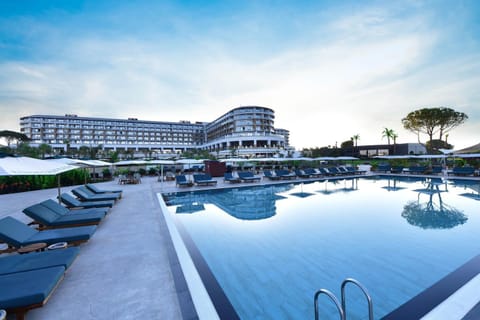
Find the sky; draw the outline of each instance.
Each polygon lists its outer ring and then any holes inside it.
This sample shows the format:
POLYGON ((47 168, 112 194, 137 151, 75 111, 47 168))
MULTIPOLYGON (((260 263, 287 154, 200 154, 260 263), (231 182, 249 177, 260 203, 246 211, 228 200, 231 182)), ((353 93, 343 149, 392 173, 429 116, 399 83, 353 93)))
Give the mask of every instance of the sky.
MULTIPOLYGON (((275 127, 290 130, 290 144, 298 149, 338 145, 355 135, 359 135, 358 145, 388 143, 381 135, 384 128, 393 129, 398 135, 397 143, 417 142, 417 136, 403 128, 401 121, 409 112, 426 107, 447 107, 468 114, 468 121, 450 132, 448 142, 458 149, 480 143, 480 1, 301 1, 193 1, 94 0, 89 1, 39 0, 0 1, 0 130, 20 131, 19 117, 37 114, 61 115, 74 114, 82 116, 163 121, 212 121, 235 107, 253 105, 268 107, 275 111, 275 127)), ((421 142, 427 141, 426 135, 420 135, 421 142)))

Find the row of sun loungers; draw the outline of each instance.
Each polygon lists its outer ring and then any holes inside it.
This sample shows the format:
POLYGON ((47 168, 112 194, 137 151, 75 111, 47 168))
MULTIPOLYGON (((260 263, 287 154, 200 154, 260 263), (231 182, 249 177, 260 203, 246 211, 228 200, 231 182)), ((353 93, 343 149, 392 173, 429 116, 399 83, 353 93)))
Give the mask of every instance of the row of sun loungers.
POLYGON ((76 189, 89 200, 83 202, 73 196, 66 195, 79 202, 79 206, 70 205, 70 209, 50 199, 25 208, 23 212, 33 220, 31 224, 38 225, 38 230, 10 216, 0 219, 0 241, 8 245, 7 249, 1 250, 0 253, 12 253, 4 257, 0 257, 0 309, 6 310, 9 315, 14 314, 16 319, 24 319, 26 312, 31 309, 43 306, 52 294, 77 256, 80 249, 76 246, 89 240, 95 232, 99 223, 103 221, 112 203, 121 198, 122 190, 101 190, 92 185, 87 185, 76 189), (51 249, 61 243, 67 243, 67 248, 37 252, 31 252, 25 248, 34 247, 39 249, 46 246, 51 249), (89 202, 104 203, 105 205, 97 207, 87 208, 84 204, 89 202), (21 252, 30 252, 28 254, 12 254, 16 251, 21 252), (106 197, 98 197, 94 195, 102 195, 106 197), (112 198, 112 200, 104 200, 104 198, 112 198), (92 193, 85 191, 89 189, 92 193))
POLYGON ((264 176, 270 180, 284 180, 300 178, 304 179, 307 178, 311 178, 326 177, 348 175, 352 175, 366 173, 363 171, 359 171, 352 167, 331 167, 329 168, 314 168, 298 169, 291 172, 287 170, 268 170, 264 171, 264 176))
MULTIPOLYGON (((263 171, 263 176, 269 180, 287 180, 301 178, 310 178, 331 176, 352 175, 366 173, 363 171, 359 171, 352 167, 333 167, 329 168, 321 168, 317 169, 309 168, 303 170, 299 169, 291 171, 285 169, 273 170, 267 170, 263 171)), ((190 187, 195 185, 199 186, 208 185, 214 185, 218 182, 212 178, 209 174, 193 174, 193 180, 191 180, 185 175, 179 175, 175 176, 176 186, 181 187, 190 187)), ((230 183, 253 182, 261 182, 262 176, 256 175, 250 171, 241 171, 239 172, 228 172, 224 174, 224 181, 230 183)))
MULTIPOLYGON (((421 174, 442 174, 443 170, 442 166, 437 166, 439 165, 429 167, 421 165, 409 166, 410 167, 396 166, 392 166, 389 164, 379 164, 376 171, 386 173, 398 173, 421 174)), ((455 167, 451 170, 447 171, 447 175, 464 176, 473 176, 475 173, 475 167, 465 166, 463 167, 455 167)))

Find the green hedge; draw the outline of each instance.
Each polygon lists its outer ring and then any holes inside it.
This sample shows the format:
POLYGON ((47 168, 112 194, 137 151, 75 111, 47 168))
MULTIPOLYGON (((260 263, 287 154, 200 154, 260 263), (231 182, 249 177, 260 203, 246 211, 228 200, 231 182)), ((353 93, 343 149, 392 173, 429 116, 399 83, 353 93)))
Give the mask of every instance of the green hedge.
MULTIPOLYGON (((0 194, 14 193, 35 190, 53 188, 57 187, 57 176, 40 176, 0 176, 0 194)), ((89 179, 88 173, 81 169, 76 169, 60 174, 60 182, 61 186, 77 185, 85 183, 85 178, 89 179)))

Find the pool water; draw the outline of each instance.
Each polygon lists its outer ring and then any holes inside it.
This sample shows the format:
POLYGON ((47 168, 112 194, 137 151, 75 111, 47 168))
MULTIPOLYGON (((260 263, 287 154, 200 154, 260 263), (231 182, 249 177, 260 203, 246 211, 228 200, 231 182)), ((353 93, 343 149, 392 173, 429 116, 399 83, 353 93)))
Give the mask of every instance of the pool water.
MULTIPOLYGON (((373 299, 375 319, 382 317, 430 286, 480 252, 480 199, 478 182, 444 181, 439 179, 389 178, 361 178, 344 180, 239 188, 195 193, 191 192, 163 195, 171 212, 188 233, 241 319, 312 319, 314 314, 313 296, 318 289, 326 288, 340 298, 340 284, 346 278, 353 278, 361 282, 368 290, 373 299)), ((368 319, 366 300, 356 287, 347 287, 347 314, 351 319, 368 319)), ((319 300, 320 315, 327 319, 338 319, 337 311, 325 297, 319 300)))

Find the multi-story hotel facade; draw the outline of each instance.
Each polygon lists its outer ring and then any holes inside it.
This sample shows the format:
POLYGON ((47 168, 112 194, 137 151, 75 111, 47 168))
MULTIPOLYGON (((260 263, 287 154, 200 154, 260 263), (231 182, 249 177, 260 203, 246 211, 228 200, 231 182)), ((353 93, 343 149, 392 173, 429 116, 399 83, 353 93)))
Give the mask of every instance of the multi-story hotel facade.
POLYGON ((49 144, 56 150, 64 150, 68 148, 93 147, 101 146, 104 151, 131 151, 141 153, 157 154, 159 156, 177 154, 187 151, 197 149, 206 150, 220 158, 235 156, 244 157, 272 156, 289 148, 289 130, 274 128, 274 111, 269 108, 257 106, 243 106, 233 109, 211 122, 192 122, 188 121, 170 122, 140 120, 136 118, 120 119, 85 117, 69 114, 63 116, 53 115, 31 115, 20 118, 20 131, 31 139, 31 145, 49 144))

